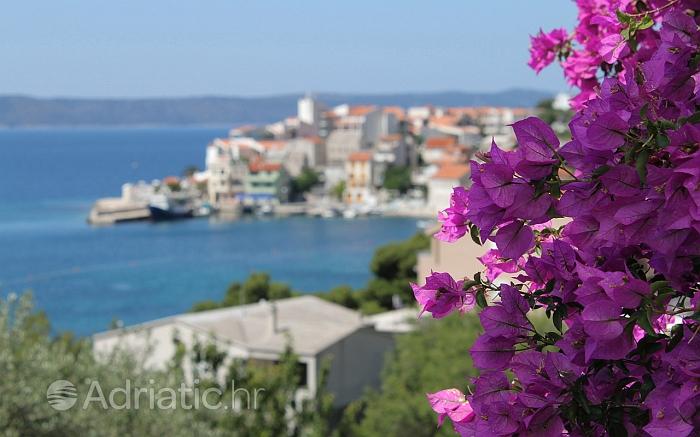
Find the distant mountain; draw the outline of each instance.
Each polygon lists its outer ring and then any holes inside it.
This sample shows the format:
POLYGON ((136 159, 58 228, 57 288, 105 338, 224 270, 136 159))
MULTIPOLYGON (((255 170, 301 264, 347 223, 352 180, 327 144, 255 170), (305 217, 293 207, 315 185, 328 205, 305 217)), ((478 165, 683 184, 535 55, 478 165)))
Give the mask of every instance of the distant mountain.
MULTIPOLYGON (((66 126, 171 125, 234 124, 271 122, 296 114, 296 102, 300 95, 290 94, 264 97, 227 97, 213 96, 170 98, 120 99, 58 98, 39 98, 24 96, 0 96, 0 126, 66 126)), ((410 106, 431 104, 439 106, 534 106, 538 101, 553 96, 551 92, 521 89, 513 89, 499 92, 487 93, 458 92, 377 94, 351 94, 317 93, 316 97, 331 107, 342 103, 410 106)))

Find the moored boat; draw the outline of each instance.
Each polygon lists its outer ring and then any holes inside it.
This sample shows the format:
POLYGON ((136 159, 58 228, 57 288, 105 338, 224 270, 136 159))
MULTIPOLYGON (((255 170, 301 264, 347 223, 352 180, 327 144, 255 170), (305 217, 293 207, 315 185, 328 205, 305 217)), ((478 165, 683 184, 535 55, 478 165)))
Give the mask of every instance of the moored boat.
POLYGON ((195 212, 194 199, 186 193, 173 192, 169 194, 158 194, 151 197, 148 207, 151 213, 152 220, 157 221, 162 221, 189 218, 193 217, 195 212))

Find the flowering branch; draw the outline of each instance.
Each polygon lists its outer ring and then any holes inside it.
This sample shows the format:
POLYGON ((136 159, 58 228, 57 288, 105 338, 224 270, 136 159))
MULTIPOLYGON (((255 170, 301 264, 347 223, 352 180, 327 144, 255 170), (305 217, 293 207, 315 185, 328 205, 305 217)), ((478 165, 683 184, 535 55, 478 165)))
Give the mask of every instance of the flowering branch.
POLYGON ((418 304, 436 318, 480 308, 479 316, 484 332, 471 347, 472 361, 482 373, 464 393, 454 388, 428 396, 441 421, 448 416, 461 436, 494 435, 612 435, 685 436, 700 435, 700 342, 694 339, 700 330, 700 43, 700 5, 696 0, 646 1, 599 0, 579 3, 579 23, 573 33, 558 29, 532 37, 530 66, 538 72, 558 58, 568 81, 581 91, 571 100, 576 112, 569 126, 572 140, 562 146, 553 130, 538 118, 527 118, 512 125, 519 147, 509 152, 495 145, 472 164, 471 186, 455 188, 448 208, 440 213, 441 230, 435 237, 451 243, 468 234, 478 245, 490 240, 496 247, 480 258, 486 269, 471 280, 456 281, 446 273, 433 273, 422 286, 412 284, 418 304), (530 319, 543 311, 548 322, 536 327, 530 319), (549 220, 564 217, 566 224, 553 230, 549 220), (494 280, 508 274, 510 283, 497 285, 494 280), (486 296, 497 290, 500 300, 487 301, 486 296), (572 177, 562 181, 559 171, 572 177))

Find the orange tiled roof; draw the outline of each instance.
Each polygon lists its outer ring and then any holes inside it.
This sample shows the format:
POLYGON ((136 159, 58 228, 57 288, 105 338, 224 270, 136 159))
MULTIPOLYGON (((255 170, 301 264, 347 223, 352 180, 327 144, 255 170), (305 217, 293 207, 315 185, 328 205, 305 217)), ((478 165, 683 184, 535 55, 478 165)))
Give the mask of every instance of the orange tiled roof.
POLYGON ((405 117, 405 113, 404 109, 398 106, 388 106, 383 108, 383 112, 386 113, 393 114, 396 118, 400 120, 404 118, 405 117))
POLYGON ((443 116, 434 116, 429 118, 429 122, 433 124, 445 126, 453 126, 457 124, 459 120, 457 116, 449 115, 445 115, 443 116))
POLYGON ((367 151, 357 151, 359 152, 354 152, 349 155, 348 158, 349 161, 358 161, 363 162, 370 161, 372 158, 372 153, 367 151))
POLYGON ((312 135, 310 136, 304 136, 303 138, 315 144, 321 144, 323 143, 323 139, 320 137, 316 135, 312 135))
POLYGON ((439 179, 457 179, 457 180, 462 178, 470 173, 470 167, 465 164, 450 164, 444 163, 438 170, 432 178, 439 179))
POLYGON ((258 143, 263 146, 266 150, 278 150, 283 149, 287 146, 287 141, 285 140, 259 140, 258 143))
POLYGON ((283 165, 280 163, 272 163, 258 160, 250 163, 249 166, 249 170, 254 173, 263 171, 272 172, 279 171, 283 165))
POLYGON ((254 130, 257 129, 257 126, 252 124, 245 124, 247 125, 242 125, 231 129, 231 131, 244 132, 249 132, 254 130))
POLYGON ((352 106, 349 108, 348 115, 351 116, 364 116, 376 109, 375 108, 375 106, 371 105, 359 105, 357 106, 352 106))
POLYGON ((381 137, 380 140, 383 141, 391 142, 396 141, 400 141, 401 139, 401 134, 389 134, 391 135, 386 135, 381 137))
POLYGON ((457 144, 456 138, 448 136, 442 137, 434 137, 426 139, 425 144, 427 148, 446 148, 457 144))
POLYGON ((166 185, 175 185, 179 183, 179 178, 175 176, 168 176, 163 179, 163 183, 166 185))
POLYGON ((327 110, 322 113, 322 116, 326 118, 330 118, 333 119, 338 117, 338 115, 332 110, 327 110))

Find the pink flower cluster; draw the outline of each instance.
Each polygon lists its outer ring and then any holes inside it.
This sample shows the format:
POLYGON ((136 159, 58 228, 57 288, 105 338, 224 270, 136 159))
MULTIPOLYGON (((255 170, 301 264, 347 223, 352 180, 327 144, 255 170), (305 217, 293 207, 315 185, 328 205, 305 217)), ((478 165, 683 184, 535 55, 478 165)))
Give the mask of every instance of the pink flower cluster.
POLYGON ((479 162, 472 161, 471 186, 455 188, 450 206, 438 216, 443 226, 436 238, 451 242, 468 235, 478 243, 490 241, 496 246, 480 258, 486 269, 472 279, 455 280, 446 273, 432 273, 424 286, 412 285, 421 308, 438 319, 454 311, 464 312, 478 305, 484 332, 470 349, 473 362, 481 373, 466 390, 448 389, 427 396, 441 423, 447 417, 461 436, 586 436, 591 435, 673 437, 700 436, 700 0, 579 0, 579 22, 570 41, 563 29, 533 37, 531 66, 538 71, 559 56, 568 80, 581 89, 570 126, 572 139, 563 145, 549 126, 534 117, 513 124, 518 146, 513 152, 500 149, 495 143, 479 162), (548 323, 532 323, 538 317, 547 317, 548 323))

